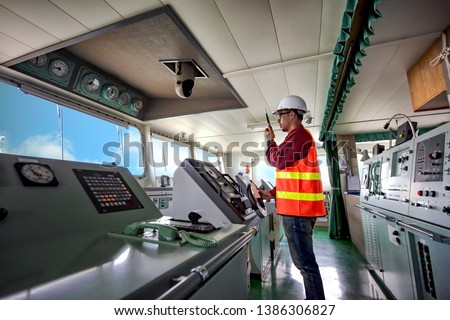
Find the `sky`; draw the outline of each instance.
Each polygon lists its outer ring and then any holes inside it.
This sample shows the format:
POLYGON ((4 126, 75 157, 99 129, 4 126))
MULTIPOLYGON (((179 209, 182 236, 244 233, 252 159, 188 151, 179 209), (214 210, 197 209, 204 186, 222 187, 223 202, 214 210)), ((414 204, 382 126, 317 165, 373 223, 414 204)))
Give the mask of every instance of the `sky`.
MULTIPOLYGON (((119 141, 118 130, 116 125, 79 112, 66 107, 60 106, 61 121, 58 117, 57 107, 55 103, 24 93, 20 90, 8 84, 0 82, 0 135, 6 136, 7 141, 5 153, 9 153, 41 157, 61 159, 62 149, 60 136, 61 128, 63 128, 64 146, 64 159, 77 161, 98 163, 115 161, 111 154, 120 152, 117 146, 119 141), (112 142, 108 148, 109 152, 105 154, 103 147, 107 142, 112 142)), ((119 127, 122 134, 130 133, 130 141, 140 141, 139 133, 135 128, 129 127, 130 129, 119 127)), ((130 165, 129 169, 135 174, 142 173, 142 169, 130 165)), ((137 153, 136 147, 129 151, 137 153)), ((124 165, 123 161, 118 165, 124 165)))

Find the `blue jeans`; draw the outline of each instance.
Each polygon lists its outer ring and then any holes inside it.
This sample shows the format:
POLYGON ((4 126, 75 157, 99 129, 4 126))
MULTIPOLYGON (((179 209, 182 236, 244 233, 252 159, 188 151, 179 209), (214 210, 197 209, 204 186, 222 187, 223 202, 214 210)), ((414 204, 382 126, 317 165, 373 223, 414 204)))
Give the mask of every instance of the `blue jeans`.
POLYGON ((325 299, 322 279, 313 249, 312 231, 317 218, 282 216, 285 235, 286 235, 290 252, 294 265, 299 269, 303 277, 305 289, 306 297, 307 300, 321 300, 325 299))

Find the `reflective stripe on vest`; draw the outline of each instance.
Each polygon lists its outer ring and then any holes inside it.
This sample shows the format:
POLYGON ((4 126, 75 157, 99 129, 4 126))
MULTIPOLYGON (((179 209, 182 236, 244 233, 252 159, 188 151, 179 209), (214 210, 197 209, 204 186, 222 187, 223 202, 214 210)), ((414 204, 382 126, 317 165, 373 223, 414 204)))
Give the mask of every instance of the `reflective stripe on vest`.
POLYGON ((276 178, 281 179, 286 179, 305 180, 321 180, 321 177, 320 172, 289 172, 277 171, 276 174, 276 178))
POLYGON ((276 191, 276 198, 279 199, 297 200, 310 201, 322 201, 324 198, 323 193, 302 193, 294 192, 280 191, 276 191))

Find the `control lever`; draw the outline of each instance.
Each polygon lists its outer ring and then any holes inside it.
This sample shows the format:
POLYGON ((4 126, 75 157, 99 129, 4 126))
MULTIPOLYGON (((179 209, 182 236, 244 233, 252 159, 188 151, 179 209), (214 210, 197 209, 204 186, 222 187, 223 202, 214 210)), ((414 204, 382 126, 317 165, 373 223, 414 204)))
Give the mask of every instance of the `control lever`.
POLYGON ((193 211, 189 213, 188 216, 189 219, 192 224, 198 224, 200 219, 202 218, 202 216, 196 212, 193 211))

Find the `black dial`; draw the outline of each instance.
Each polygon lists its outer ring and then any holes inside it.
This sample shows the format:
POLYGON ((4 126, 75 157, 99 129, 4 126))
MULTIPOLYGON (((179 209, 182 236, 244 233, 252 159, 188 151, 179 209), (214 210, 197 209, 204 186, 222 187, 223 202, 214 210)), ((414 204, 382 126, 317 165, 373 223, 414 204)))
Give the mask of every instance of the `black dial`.
POLYGON ((58 182, 54 173, 48 165, 38 163, 20 162, 15 163, 15 167, 24 186, 57 186, 58 182))

